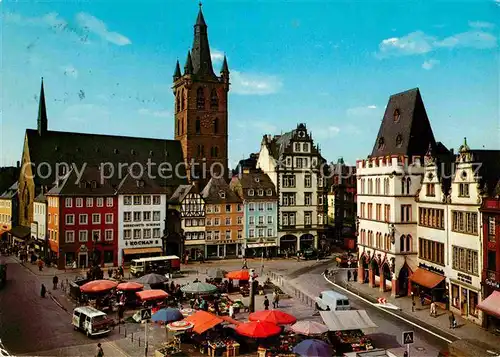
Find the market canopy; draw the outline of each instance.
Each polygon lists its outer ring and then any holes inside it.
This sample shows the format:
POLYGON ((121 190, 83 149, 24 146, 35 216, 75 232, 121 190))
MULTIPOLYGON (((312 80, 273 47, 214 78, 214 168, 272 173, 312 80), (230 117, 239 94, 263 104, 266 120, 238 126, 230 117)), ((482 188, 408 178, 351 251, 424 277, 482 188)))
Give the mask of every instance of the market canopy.
POLYGON ((250 277, 249 271, 247 270, 236 270, 238 271, 233 271, 229 272, 226 274, 226 278, 234 280, 237 280, 248 281, 250 277))
POLYGON ((315 335, 320 335, 329 331, 328 327, 322 324, 312 321, 299 321, 292 325, 290 329, 296 333, 308 336, 315 335))
POLYGON ((269 322, 273 323, 277 325, 286 325, 295 323, 297 320, 295 317, 279 310, 263 310, 256 312, 252 313, 248 316, 250 321, 262 321, 269 322))
POLYGON ((441 275, 422 268, 417 268, 410 278, 411 281, 421 286, 431 289, 435 287, 443 281, 445 277, 441 275))
POLYGON ((182 314, 178 309, 172 308, 163 308, 154 313, 152 317, 152 321, 157 322, 169 322, 182 320, 184 318, 182 314))
POLYGON ((367 312, 364 310, 345 310, 343 311, 320 311, 320 314, 325 324, 329 329, 331 331, 343 331, 374 328, 377 328, 378 326, 374 324, 372 320, 368 316, 367 312))
POLYGON ((138 282, 142 284, 150 284, 148 285, 154 284, 158 284, 166 282, 168 279, 163 275, 152 273, 143 276, 135 280, 138 282))
POLYGON ((198 334, 201 334, 225 321, 215 315, 205 311, 200 310, 195 313, 185 318, 183 321, 191 322, 194 326, 193 331, 198 334))
POLYGON ((151 289, 153 290, 148 290, 136 292, 136 296, 142 301, 155 300, 160 299, 164 299, 168 297, 168 294, 164 291, 160 289, 151 289))
POLYGON ((495 291, 484 300, 480 302, 477 306, 479 309, 485 312, 498 318, 500 318, 500 291, 495 291))
POLYGON ((237 326, 235 330, 238 334, 249 337, 254 338, 267 338, 278 334, 281 332, 281 328, 275 324, 269 322, 259 321, 253 321, 244 323, 237 326))
POLYGON ((308 339, 303 341, 297 345, 293 348, 293 352, 301 356, 308 357, 314 356, 315 357, 328 357, 332 356, 332 349, 330 345, 323 341, 319 340, 312 339, 308 339))
POLYGON ((81 292, 89 294, 96 293, 100 293, 108 291, 116 287, 118 284, 117 282, 110 280, 95 280, 87 283, 81 286, 80 289, 81 292))
POLYGON ((213 268, 209 270, 207 274, 208 277, 214 279, 223 279, 227 273, 228 272, 224 270, 219 268, 213 268))
POLYGON ((117 290, 126 291, 130 291, 139 290, 144 288, 144 285, 139 283, 133 282, 126 282, 118 284, 117 289, 117 290))
POLYGON ((214 285, 202 282, 195 282, 181 287, 181 291, 185 293, 196 294, 208 294, 213 293, 217 291, 217 287, 214 285))

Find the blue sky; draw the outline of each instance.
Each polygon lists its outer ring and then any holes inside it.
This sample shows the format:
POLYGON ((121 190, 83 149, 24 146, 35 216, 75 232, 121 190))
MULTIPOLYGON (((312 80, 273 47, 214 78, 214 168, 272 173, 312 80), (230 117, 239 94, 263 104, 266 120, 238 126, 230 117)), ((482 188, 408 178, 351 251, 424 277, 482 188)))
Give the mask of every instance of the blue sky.
MULTIPOLYGON (((470 147, 500 149, 499 88, 499 54, 498 47, 500 0, 482 1, 292 1, 210 1, 203 4, 216 73, 220 70, 222 54, 226 53, 231 73, 230 112, 230 164, 258 150, 262 134, 278 134, 293 129, 299 121, 306 123, 328 161, 343 156, 350 164, 370 153, 388 99, 391 94, 415 87, 420 87, 436 138, 449 147, 458 147, 466 135, 470 147)), ((197 1, 142 1, 92 1, 16 2, 0 0, 2 10, 1 123, 0 165, 8 165, 20 160, 25 127, 34 128, 36 123, 40 77, 44 76, 50 129, 162 138, 173 138, 173 113, 172 76, 176 59, 183 65, 193 38, 193 27, 198 9, 197 1)))

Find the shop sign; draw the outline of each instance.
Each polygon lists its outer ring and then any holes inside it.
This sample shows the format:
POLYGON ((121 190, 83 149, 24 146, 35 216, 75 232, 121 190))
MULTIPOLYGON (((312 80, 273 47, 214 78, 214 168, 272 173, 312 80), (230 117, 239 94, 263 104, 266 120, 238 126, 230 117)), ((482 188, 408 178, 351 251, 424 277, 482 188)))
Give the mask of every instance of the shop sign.
POLYGON ((470 285, 472 285, 472 278, 471 276, 460 273, 458 273, 457 276, 458 280, 462 282, 466 283, 470 285))
POLYGON ((133 224, 124 224, 123 226, 128 228, 139 227, 144 227, 144 224, 142 223, 137 223, 133 224))
POLYGON ((160 227, 161 225, 161 223, 146 223, 146 226, 149 227, 160 227))
POLYGON ((128 243, 132 246, 143 245, 149 245, 154 243, 154 241, 153 240, 141 241, 143 240, 139 240, 137 241, 131 241, 128 243))
POLYGON ((486 285, 490 286, 496 289, 500 289, 500 282, 495 281, 490 279, 486 279, 485 281, 486 285))

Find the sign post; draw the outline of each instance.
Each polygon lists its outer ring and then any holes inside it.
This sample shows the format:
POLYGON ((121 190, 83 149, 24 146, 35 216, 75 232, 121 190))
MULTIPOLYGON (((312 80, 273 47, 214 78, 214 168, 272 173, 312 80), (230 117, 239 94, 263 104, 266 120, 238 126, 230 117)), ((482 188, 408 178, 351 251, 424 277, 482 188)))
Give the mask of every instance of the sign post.
POLYGON ((406 331, 402 333, 402 341, 406 346, 406 350, 405 357, 410 357, 410 344, 413 344, 414 342, 414 332, 412 331, 406 331))
POLYGON ((145 322, 145 342, 144 340, 145 348, 145 356, 147 356, 148 352, 148 320, 151 319, 152 314, 151 313, 151 308, 144 308, 146 309, 141 309, 140 313, 141 315, 141 322, 145 322))

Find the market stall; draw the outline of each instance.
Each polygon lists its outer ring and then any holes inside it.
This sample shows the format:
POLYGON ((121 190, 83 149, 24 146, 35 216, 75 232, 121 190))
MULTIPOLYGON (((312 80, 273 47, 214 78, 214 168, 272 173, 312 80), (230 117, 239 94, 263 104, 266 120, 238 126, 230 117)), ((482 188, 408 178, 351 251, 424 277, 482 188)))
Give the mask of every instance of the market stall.
POLYGON ((152 308, 153 314, 166 305, 166 299, 168 298, 168 294, 164 290, 158 289, 153 289, 151 290, 147 290, 136 292, 136 295, 139 301, 143 306, 152 308))
POLYGON ((260 321, 269 322, 278 325, 287 325, 295 323, 297 320, 295 317, 282 311, 273 309, 274 310, 265 310, 254 312, 249 315, 249 321, 260 321))
POLYGON ((297 345, 293 348, 293 352, 301 356, 310 357, 310 356, 321 357, 331 357, 333 352, 331 346, 327 343, 323 341, 314 339, 309 339, 303 341, 297 345))
POLYGON ((214 285, 206 283, 200 282, 195 282, 181 287, 181 291, 187 294, 199 295, 203 295, 212 294, 216 292, 217 292, 217 287, 214 285))
POLYGON ((298 334, 306 336, 313 336, 325 334, 329 331, 328 327, 322 324, 312 321, 298 321, 290 327, 290 330, 298 334))

